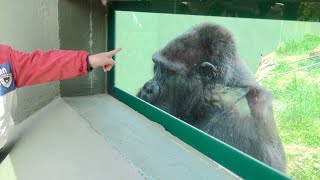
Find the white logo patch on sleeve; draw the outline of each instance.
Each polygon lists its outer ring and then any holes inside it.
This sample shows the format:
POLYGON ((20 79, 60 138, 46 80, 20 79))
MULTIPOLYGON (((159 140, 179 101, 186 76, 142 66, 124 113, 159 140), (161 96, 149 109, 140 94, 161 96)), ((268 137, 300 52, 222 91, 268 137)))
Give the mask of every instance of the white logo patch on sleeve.
POLYGON ((13 79, 11 67, 9 62, 5 62, 7 63, 0 64, 0 96, 2 96, 16 89, 15 84, 13 79))
POLYGON ((11 74, 6 74, 0 75, 0 82, 4 87, 9 88, 12 82, 12 74, 10 73, 11 74))

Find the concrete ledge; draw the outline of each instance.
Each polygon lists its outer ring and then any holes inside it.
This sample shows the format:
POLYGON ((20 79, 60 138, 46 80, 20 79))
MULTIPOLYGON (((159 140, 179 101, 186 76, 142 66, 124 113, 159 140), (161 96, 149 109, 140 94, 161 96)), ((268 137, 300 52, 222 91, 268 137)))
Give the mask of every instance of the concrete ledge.
POLYGON ((109 95, 96 95, 94 96, 88 96, 73 98, 64 98, 65 101, 86 120, 89 122, 90 126, 108 142, 138 171, 147 179, 231 179, 236 178, 222 167, 197 151, 165 131, 163 127, 151 121, 109 95))
POLYGON ((15 130, 23 135, 10 154, 0 166, 0 179, 13 180, 63 179, 71 180, 92 179, 96 180, 103 179, 236 179, 237 177, 227 171, 222 167, 168 133, 159 125, 152 122, 109 95, 96 95, 90 96, 67 98, 59 98, 54 101, 28 119, 15 130))
POLYGON ((9 155, 2 163, 0 167, 0 179, 3 180, 87 180, 118 179, 143 179, 139 173, 130 166, 113 147, 100 136, 96 134, 80 116, 70 106, 65 103, 63 99, 59 98, 54 101, 44 108, 29 118, 14 130, 23 136, 15 146, 9 155))

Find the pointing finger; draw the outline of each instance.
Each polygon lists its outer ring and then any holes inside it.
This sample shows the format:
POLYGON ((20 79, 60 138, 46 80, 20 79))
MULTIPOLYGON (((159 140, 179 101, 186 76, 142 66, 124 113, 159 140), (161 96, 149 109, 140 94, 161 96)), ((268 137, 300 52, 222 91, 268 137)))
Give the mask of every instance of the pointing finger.
POLYGON ((111 51, 107 52, 106 51, 106 55, 110 57, 112 57, 113 56, 121 50, 121 48, 117 48, 111 51))

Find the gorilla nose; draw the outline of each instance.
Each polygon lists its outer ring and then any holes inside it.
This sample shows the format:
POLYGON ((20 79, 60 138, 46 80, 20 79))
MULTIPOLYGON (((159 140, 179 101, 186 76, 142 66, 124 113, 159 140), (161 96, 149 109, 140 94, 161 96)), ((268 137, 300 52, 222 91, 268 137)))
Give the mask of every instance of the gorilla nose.
POLYGON ((147 93, 150 94, 153 92, 153 88, 151 87, 147 87, 146 90, 147 93))
POLYGON ((155 101, 158 97, 160 92, 160 88, 158 84, 155 80, 154 81, 153 79, 147 82, 146 82, 142 89, 138 92, 137 97, 138 97, 147 102, 151 103, 155 101))
POLYGON ((148 82, 147 82, 144 89, 147 94, 153 94, 155 95, 159 93, 159 87, 157 83, 155 81, 151 80, 148 82))

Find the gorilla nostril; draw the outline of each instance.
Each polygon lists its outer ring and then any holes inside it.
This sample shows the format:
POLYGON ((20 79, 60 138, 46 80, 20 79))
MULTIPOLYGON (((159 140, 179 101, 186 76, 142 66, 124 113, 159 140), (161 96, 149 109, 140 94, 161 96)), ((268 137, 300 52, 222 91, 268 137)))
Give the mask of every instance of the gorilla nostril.
POLYGON ((153 92, 151 88, 147 88, 146 90, 148 94, 152 94, 152 92, 153 92))

